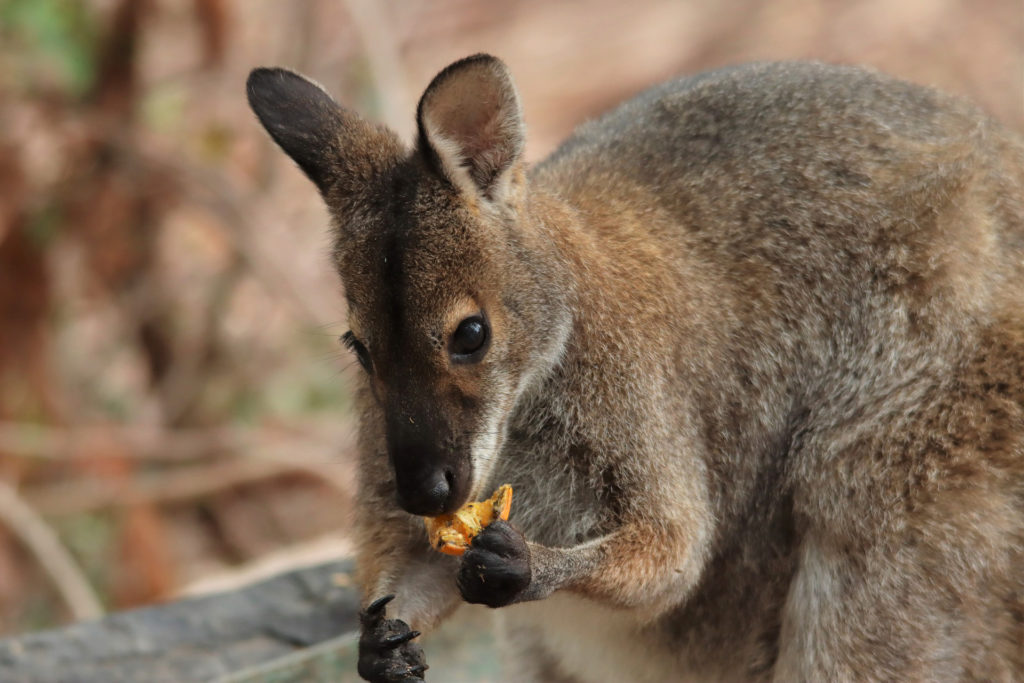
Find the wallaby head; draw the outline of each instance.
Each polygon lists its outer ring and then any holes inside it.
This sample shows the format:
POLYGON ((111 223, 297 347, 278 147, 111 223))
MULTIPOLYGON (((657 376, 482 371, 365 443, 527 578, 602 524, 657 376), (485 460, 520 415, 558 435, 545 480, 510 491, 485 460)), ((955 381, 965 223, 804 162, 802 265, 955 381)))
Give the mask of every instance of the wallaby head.
POLYGON ((531 218, 522 156, 524 132, 519 99, 506 67, 496 58, 480 54, 454 63, 434 78, 416 109, 418 136, 413 149, 406 149, 391 131, 368 122, 337 104, 322 88, 294 73, 280 69, 256 69, 247 84, 250 105, 272 137, 320 189, 335 222, 334 260, 345 287, 351 331, 343 338, 363 366, 386 437, 386 452, 394 472, 398 503, 411 514, 433 515, 454 510, 484 487, 502 442, 507 418, 517 399, 554 362, 569 331, 568 308, 541 221, 531 218))

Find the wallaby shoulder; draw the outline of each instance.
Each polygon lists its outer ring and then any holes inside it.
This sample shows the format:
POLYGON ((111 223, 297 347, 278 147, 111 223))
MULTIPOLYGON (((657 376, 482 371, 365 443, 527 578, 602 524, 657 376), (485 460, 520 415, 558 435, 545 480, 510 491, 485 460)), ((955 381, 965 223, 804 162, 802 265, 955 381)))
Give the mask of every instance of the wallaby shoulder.
POLYGON ((622 244, 653 243, 682 280, 686 264, 717 264, 728 269, 732 284, 748 275, 754 289, 769 290, 765 283, 775 277, 782 285, 818 286, 840 296, 833 310, 847 309, 845 292, 881 282, 883 294, 916 294, 919 303, 947 284, 984 307, 991 292, 983 291, 992 271, 1021 273, 1024 147, 1019 137, 1004 129, 967 101, 860 68, 784 61, 732 67, 659 85, 583 126, 533 172, 534 185, 557 193, 580 211, 585 229, 629 260, 633 250, 639 265, 650 255, 622 244))

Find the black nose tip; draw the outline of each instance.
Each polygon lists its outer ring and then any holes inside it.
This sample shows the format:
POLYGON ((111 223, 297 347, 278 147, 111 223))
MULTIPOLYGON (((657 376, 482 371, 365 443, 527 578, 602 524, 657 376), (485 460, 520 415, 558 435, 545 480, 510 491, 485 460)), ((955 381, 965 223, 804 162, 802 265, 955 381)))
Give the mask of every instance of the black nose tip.
POLYGON ((409 513, 422 516, 435 516, 446 512, 452 488, 452 474, 446 470, 436 470, 409 482, 398 481, 397 493, 399 505, 409 513))

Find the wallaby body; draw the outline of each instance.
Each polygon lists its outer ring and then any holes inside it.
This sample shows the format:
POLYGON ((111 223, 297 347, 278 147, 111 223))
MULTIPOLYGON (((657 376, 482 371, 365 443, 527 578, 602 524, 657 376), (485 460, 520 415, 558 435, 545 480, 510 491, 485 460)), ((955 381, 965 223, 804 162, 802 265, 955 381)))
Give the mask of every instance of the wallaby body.
POLYGON ((336 260, 346 288, 356 347, 369 371, 361 393, 360 572, 367 601, 394 593, 390 622, 375 604, 366 619, 361 673, 374 680, 416 680, 423 670, 408 628, 429 628, 465 600, 499 606, 512 649, 509 677, 558 681, 775 680, 1015 680, 1024 673, 1024 144, 961 100, 857 69, 793 63, 736 67, 666 84, 583 126, 548 159, 528 172, 521 163, 522 127, 515 90, 501 62, 481 55, 449 66, 428 88, 418 110, 419 141, 411 152, 291 73, 263 70, 250 77, 250 100, 270 132, 320 187, 337 223, 336 260), (516 490, 511 523, 489 526, 461 560, 432 552, 417 515, 448 511, 506 481, 516 490))

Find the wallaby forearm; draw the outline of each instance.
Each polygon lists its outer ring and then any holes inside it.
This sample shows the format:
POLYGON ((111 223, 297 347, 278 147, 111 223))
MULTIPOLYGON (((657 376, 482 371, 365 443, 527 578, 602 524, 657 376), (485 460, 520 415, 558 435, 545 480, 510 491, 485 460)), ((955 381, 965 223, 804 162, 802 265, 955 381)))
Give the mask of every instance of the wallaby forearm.
POLYGON ((424 540, 422 548, 393 548, 390 552, 379 548, 367 547, 358 553, 359 565, 362 569, 359 582, 361 586, 364 602, 368 603, 386 595, 395 595, 394 599, 388 606, 388 616, 403 620, 413 628, 425 632, 433 628, 458 607, 461 599, 453 578, 458 566, 457 559, 431 551, 424 540))
POLYGON ((396 596, 389 608, 389 616, 403 620, 413 628, 425 632, 434 628, 460 605, 461 599, 453 579, 457 564, 453 562, 437 562, 423 558, 410 559, 396 565, 397 573, 382 576, 371 594, 376 597, 392 594, 396 596))
POLYGON ((532 581, 517 602, 542 599, 559 590, 567 590, 610 605, 629 608, 642 608, 660 613, 681 602, 698 581, 703 562, 702 534, 678 525, 656 527, 639 522, 629 524, 610 534, 571 548, 551 548, 536 544, 529 544, 532 570, 532 581))
POLYGON ((457 558, 434 552, 429 547, 421 519, 393 509, 384 495, 364 495, 357 503, 358 519, 356 545, 357 569, 356 579, 361 591, 364 606, 386 595, 396 596, 387 606, 388 617, 403 619, 415 629, 425 631, 431 629, 458 606, 459 596, 453 578, 458 565, 457 558))

